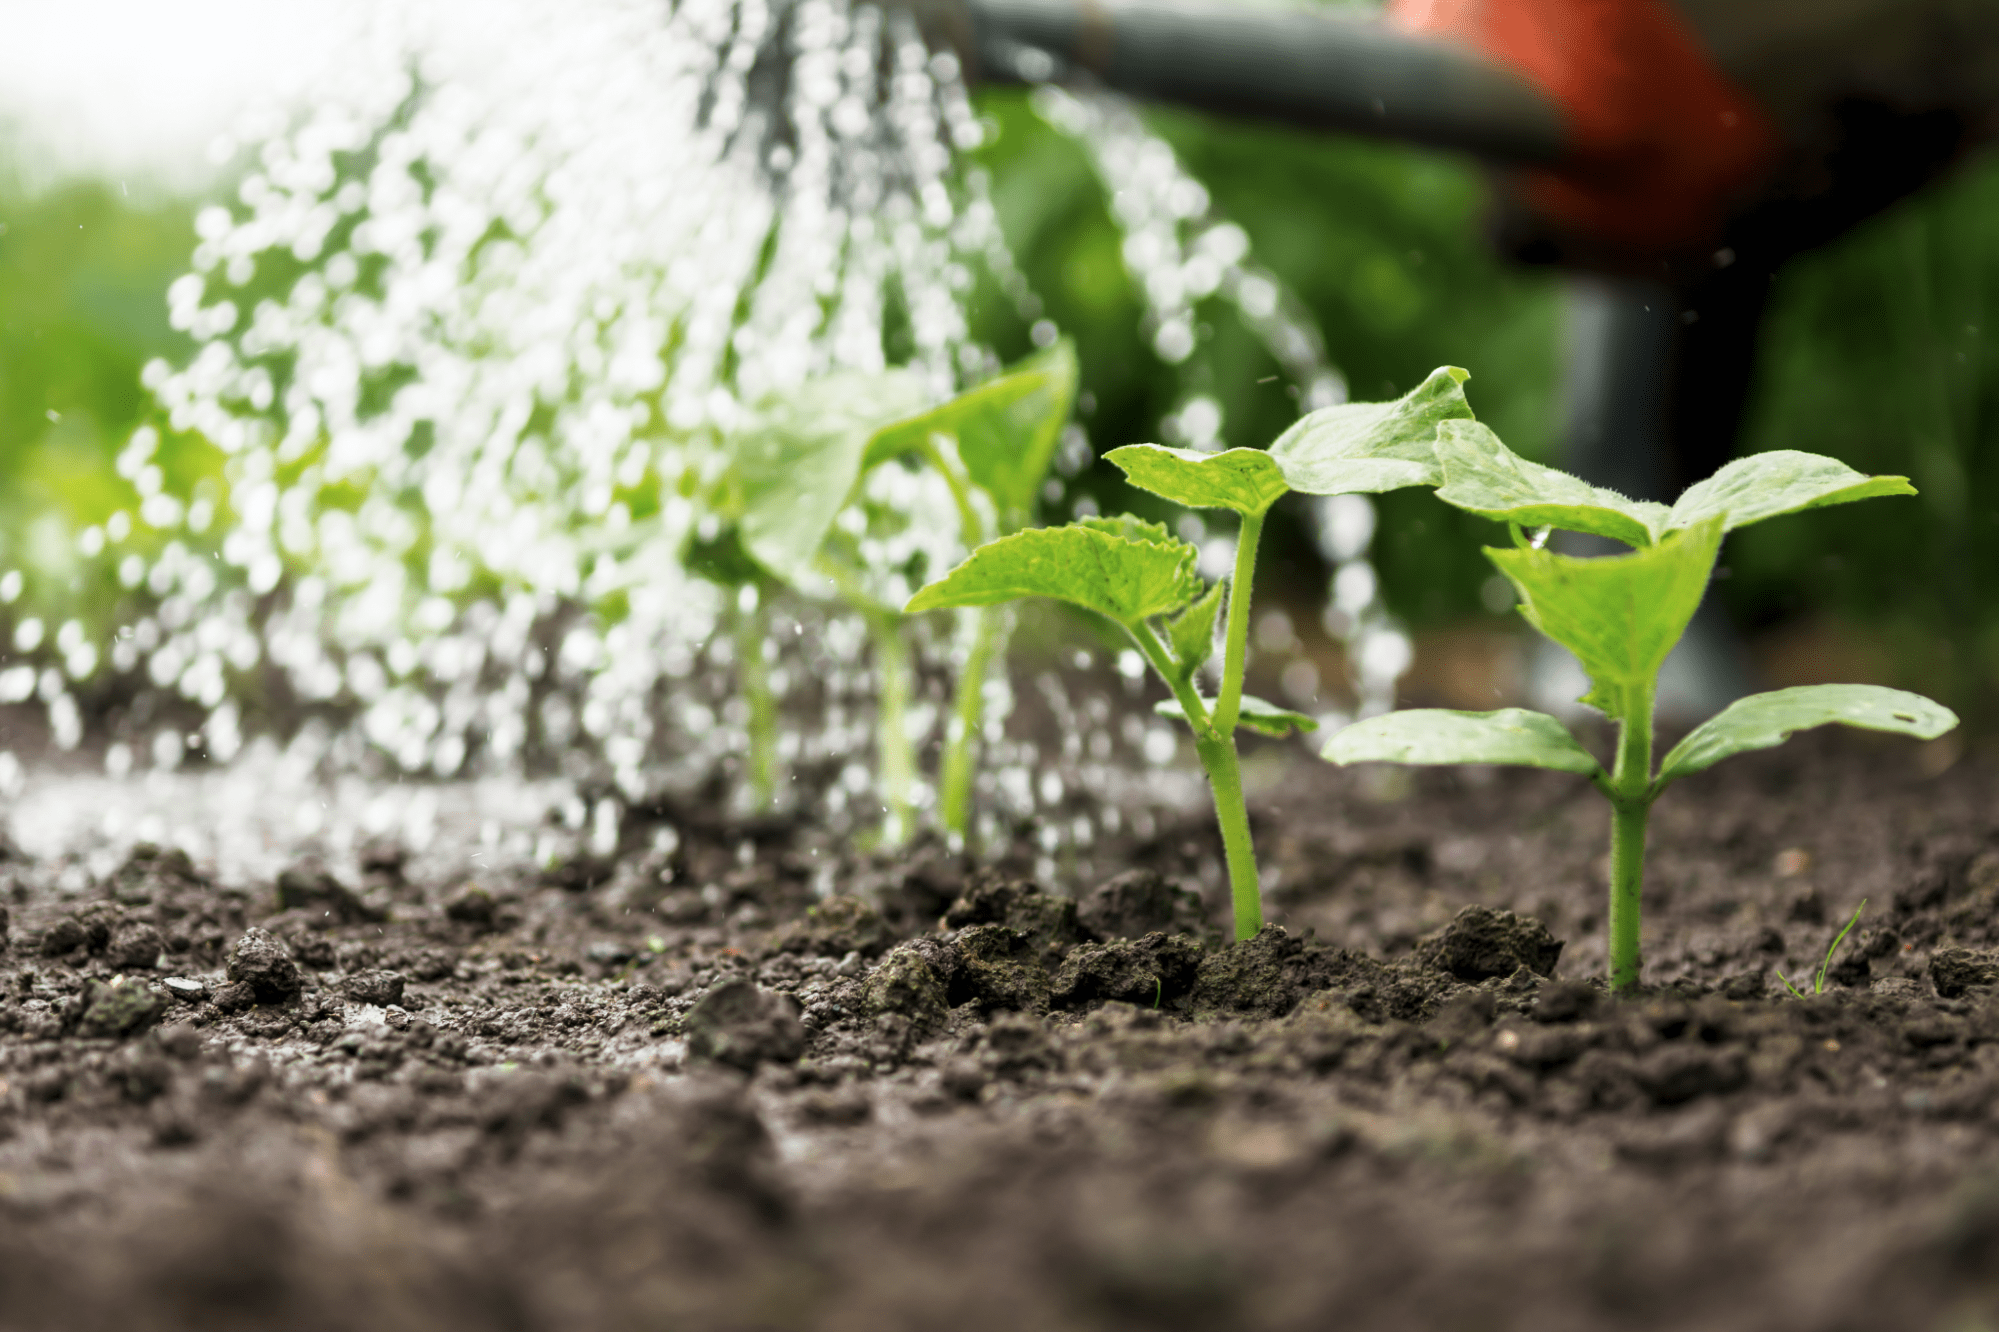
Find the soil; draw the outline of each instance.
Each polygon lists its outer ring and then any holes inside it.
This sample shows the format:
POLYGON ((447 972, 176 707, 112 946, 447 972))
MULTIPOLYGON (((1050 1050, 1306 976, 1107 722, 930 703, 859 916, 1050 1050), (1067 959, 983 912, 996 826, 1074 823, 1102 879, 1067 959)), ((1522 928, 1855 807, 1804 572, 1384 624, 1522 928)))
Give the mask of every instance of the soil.
POLYGON ((472 838, 423 851, 379 843, 347 865, 302 863, 246 880, 145 844, 96 871, 65 855, 9 857, 0 971, 0 1321, 10 1326, 1591 1327, 1882 1327, 1990 1324, 1999 1306, 1999 767, 1970 757, 1939 773, 1912 747, 1817 735, 1682 783, 1657 808, 1646 917, 1647 991, 1614 1001, 1600 987, 1606 811, 1580 779, 1523 772, 1338 772, 1292 748, 1261 753, 1254 814, 1274 923, 1252 941, 1225 945, 1212 816, 1198 807, 1100 841, 1093 861, 1031 883, 1032 840, 980 867, 928 845, 894 858, 838 850, 802 824, 732 820, 701 804, 627 812, 615 855, 491 867, 472 838), (1778 976, 1805 978, 1862 897, 1868 906, 1818 996, 1790 998, 1778 976))

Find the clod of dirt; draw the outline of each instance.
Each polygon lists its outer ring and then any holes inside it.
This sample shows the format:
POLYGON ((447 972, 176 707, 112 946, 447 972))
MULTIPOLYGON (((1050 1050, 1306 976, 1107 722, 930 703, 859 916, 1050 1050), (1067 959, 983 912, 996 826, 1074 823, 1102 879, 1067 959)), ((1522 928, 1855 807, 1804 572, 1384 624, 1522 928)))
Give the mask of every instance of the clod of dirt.
POLYGON ((1056 1067, 1060 1062, 1059 1054, 1054 1050, 1042 1021, 1024 1014, 1006 1014, 995 1018, 986 1031, 982 1059, 993 1072, 1004 1077, 1015 1077, 1031 1071, 1056 1067))
POLYGON ((107 885, 108 895, 113 901, 134 906, 143 906, 163 897, 171 897, 184 891, 203 887, 205 882, 195 869, 186 852, 180 848, 162 848, 152 843, 141 843, 134 846, 126 860, 112 875, 107 885))
POLYGON ((804 1053, 809 1033, 799 1016, 796 1002, 787 996, 761 990, 748 980, 736 978, 717 985, 685 1015, 684 1024, 690 1055, 748 1071, 763 1062, 792 1063, 804 1053))
POLYGON ((496 903, 491 893, 478 885, 467 885, 463 890, 448 901, 445 906, 446 915, 450 920, 481 927, 492 927, 496 914, 496 903))
POLYGON ((359 862, 364 875, 380 881, 397 884, 404 882, 404 871, 409 859, 409 850, 397 841, 382 839, 369 842, 360 851, 359 862))
POLYGON ((1418 943, 1416 954, 1418 962, 1443 969, 1464 982, 1475 983, 1496 977, 1508 977, 1523 965, 1539 976, 1551 977, 1564 946, 1538 919, 1473 903, 1461 909, 1444 930, 1418 943))
POLYGON ((1078 906, 1078 918, 1084 928, 1101 939, 1137 938, 1153 932, 1202 937, 1210 927, 1198 895, 1154 869, 1142 868, 1116 875, 1089 892, 1078 906))
POLYGON ((51 923, 43 932, 39 944, 39 952, 46 957, 58 957, 71 952, 84 945, 86 937, 83 925, 74 916, 64 916, 51 923))
POLYGON ((476 1113, 480 1126, 511 1146, 515 1146, 537 1127, 555 1127, 569 1108, 587 1101, 589 1093, 575 1072, 519 1071, 490 1085, 481 1098, 476 1113))
POLYGON ((1933 952, 1929 966, 1930 977, 1939 996, 1948 999, 1958 998, 1971 988, 1999 984, 1999 950, 1965 948, 1945 945, 1933 952))
POLYGON ((1716 1049, 1675 1043, 1652 1051, 1638 1062, 1635 1071, 1638 1084, 1656 1105, 1674 1105, 1700 1097, 1734 1091, 1748 1080, 1742 1052, 1729 1048, 1716 1049))
POLYGON ((1136 940, 1115 939, 1100 945, 1085 944, 1072 949, 1051 983, 1050 1000, 1055 1007, 1075 1009, 1106 1001, 1119 1001, 1153 1008, 1186 994, 1193 987, 1204 951, 1197 939, 1153 931, 1136 940))
POLYGON ((398 972, 378 969, 370 969, 353 973, 345 981, 342 989, 348 998, 362 1004, 370 1004, 384 1007, 401 1004, 405 990, 405 980, 398 972))
POLYGON ((894 948, 868 977, 863 987, 863 1006, 868 1015, 899 1014, 907 1018, 915 1031, 926 1035, 942 1026, 948 1010, 948 977, 957 971, 957 954, 951 950, 950 966, 943 974, 933 964, 932 956, 948 948, 933 940, 921 940, 894 948))
POLYGON ((149 1103, 169 1089, 173 1080, 173 1068, 161 1055, 138 1048, 131 1051, 112 1071, 112 1081, 127 1101, 142 1105, 149 1103))
POLYGON ((1594 1015, 1605 996, 1601 986, 1587 980, 1566 980, 1551 983, 1539 989, 1532 1012, 1535 1019, 1543 1023, 1565 1023, 1588 1018, 1594 1015))
POLYGON ((86 995, 79 1027, 82 1036, 123 1037, 150 1026, 165 1010, 167 1002, 139 981, 118 980, 93 987, 86 995))
POLYGON ((302 909, 341 924, 381 923, 389 918, 386 911, 371 906, 326 871, 315 867, 300 865, 281 871, 275 888, 279 910, 302 909))
POLYGON ((277 940, 261 929, 251 928, 238 941, 228 960, 226 972, 230 982, 249 987, 256 1003, 281 1003, 300 992, 303 983, 298 968, 277 940))
POLYGON ((851 953, 873 958, 887 950, 894 940, 893 932, 880 913, 859 898, 837 895, 809 908, 803 919, 790 923, 778 932, 773 941, 773 951, 794 953, 808 957, 819 956, 839 958, 851 953))
POLYGON ((105 959, 111 966, 124 970, 151 969, 166 950, 165 942, 159 931, 152 925, 141 922, 127 922, 114 930, 105 951, 105 959))
POLYGON ((1044 893, 1031 881, 1002 879, 995 876, 981 876, 954 902, 943 918, 944 927, 955 929, 984 925, 1003 925, 1027 937, 1037 949, 1054 955, 1083 939, 1075 901, 1044 893))
POLYGON ((216 990, 211 997, 212 1002, 222 1013, 237 1013, 250 1008, 257 1002, 256 990, 250 984, 238 982, 224 985, 216 990))
POLYGON ((1029 932, 1002 924, 979 924, 962 929, 955 941, 961 963, 948 993, 953 1005, 975 1001, 988 1011, 1007 1010, 1042 1012, 1049 1006, 1050 982, 1038 938, 1029 932))
POLYGON ((1191 1001, 1196 1013, 1226 1013, 1275 1018, 1288 1014, 1307 993, 1335 984, 1353 972, 1353 959, 1343 950, 1336 950, 1289 935, 1282 926, 1268 925, 1251 939, 1236 941, 1201 958, 1191 1001))

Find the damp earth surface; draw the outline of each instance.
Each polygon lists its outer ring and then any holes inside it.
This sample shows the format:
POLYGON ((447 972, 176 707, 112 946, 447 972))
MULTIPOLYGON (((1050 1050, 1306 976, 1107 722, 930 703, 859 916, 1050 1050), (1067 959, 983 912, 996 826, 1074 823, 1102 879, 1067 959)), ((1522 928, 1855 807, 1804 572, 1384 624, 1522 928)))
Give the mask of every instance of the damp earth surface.
MULTIPOLYGON (((1384 1327, 1937 1326, 1999 1317, 1999 769, 1850 738, 1814 738, 1681 784, 1655 815, 1643 994, 1615 1001, 1602 989, 1603 810, 1586 783, 1553 773, 1344 773, 1283 746, 1251 756, 1271 926, 1229 944, 1213 814, 1198 805, 1136 819, 1053 867, 1029 828, 975 863, 934 844, 874 855, 798 820, 734 817, 720 798, 624 808, 612 838, 545 840, 564 820, 528 787, 418 841, 383 835, 331 856, 284 810, 243 860, 22 822, 59 767, 30 768, 0 880, 0 1320, 11 1326, 1384 1327), (1869 904, 1817 995, 1791 998, 1779 977, 1805 979, 1861 898, 1869 904)), ((199 815, 239 826, 296 795, 270 784, 199 815)))

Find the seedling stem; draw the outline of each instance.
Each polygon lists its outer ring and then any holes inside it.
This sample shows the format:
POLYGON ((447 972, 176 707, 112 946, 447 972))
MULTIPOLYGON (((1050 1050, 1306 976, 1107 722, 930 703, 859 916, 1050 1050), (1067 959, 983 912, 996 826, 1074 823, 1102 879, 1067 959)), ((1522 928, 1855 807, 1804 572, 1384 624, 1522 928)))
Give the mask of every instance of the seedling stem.
MULTIPOLYGON (((995 607, 984 607, 960 613, 973 622, 972 643, 958 681, 939 771, 939 818, 947 833, 964 838, 969 831, 971 791, 983 715, 984 685, 990 662, 1003 639, 1002 611, 995 607)), ((920 453, 947 483, 959 513, 962 540, 967 550, 975 549, 990 538, 971 496, 969 485, 959 468, 945 455, 934 435, 925 437, 920 453)))
POLYGON ((1241 517, 1233 577, 1229 591, 1224 666, 1213 722, 1214 728, 1219 735, 1232 738, 1240 709, 1256 557, 1263 517, 1261 513, 1243 513, 1241 517))
POLYGON ((1646 688, 1638 705, 1620 724, 1615 767, 1607 791, 1612 807, 1612 878, 1609 914, 1610 979, 1613 990, 1625 990, 1636 985, 1641 969, 1640 927, 1642 890, 1649 812, 1653 797, 1651 766, 1653 711, 1652 689, 1646 688))
POLYGON ((876 611, 868 616, 878 678, 878 731, 879 791, 886 810, 882 833, 882 845, 893 848, 904 844, 913 831, 912 793, 917 769, 907 727, 907 715, 911 693, 909 654, 901 629, 902 617, 876 611))

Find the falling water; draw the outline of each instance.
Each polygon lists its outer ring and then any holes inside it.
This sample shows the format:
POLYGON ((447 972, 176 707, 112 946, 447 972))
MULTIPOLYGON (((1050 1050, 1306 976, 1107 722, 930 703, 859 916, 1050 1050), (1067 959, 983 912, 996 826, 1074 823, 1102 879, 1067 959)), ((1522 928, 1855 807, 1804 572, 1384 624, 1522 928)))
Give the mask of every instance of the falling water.
MULTIPOLYGON (((253 155, 235 200, 201 212, 192 271, 169 292, 172 321, 199 345, 187 365, 145 370, 160 412, 118 459, 141 503, 80 535, 77 550, 128 594, 115 634, 20 617, 0 701, 41 698, 61 747, 81 738, 80 693, 112 675, 143 690, 106 751, 107 770, 172 769, 192 750, 226 763, 279 717, 306 718, 286 742, 287 771, 509 774, 538 754, 573 781, 609 782, 627 798, 697 784, 745 748, 723 590, 688 573, 678 555, 716 523, 698 501, 764 403, 819 375, 908 365, 941 397, 997 366, 969 332, 963 303, 981 270, 1032 315, 1035 303, 1007 254, 981 177, 957 157, 982 138, 952 56, 928 52, 903 14, 837 0, 682 0, 673 10, 622 0, 559 8, 522 1, 465 13, 440 7, 380 12, 370 40, 302 119, 248 125, 253 155), (192 437, 220 452, 219 474, 186 490, 168 485, 163 444, 192 437)), ((1248 254, 1248 240, 1121 101, 1041 89, 1035 106, 1085 145, 1110 191, 1161 360, 1186 364, 1199 338, 1194 302, 1219 293, 1263 339, 1311 408, 1345 396, 1308 315, 1248 254)), ((837 831, 872 817, 872 691, 861 623, 826 602, 790 599, 771 619, 773 688, 812 723, 783 737, 781 756, 837 831)), ((1128 768, 1170 764, 1177 746, 1158 724, 1115 727, 1104 697, 1073 699, 1052 675, 1035 686, 1067 737, 1059 755, 1005 734, 1011 687, 1001 674, 990 701, 984 827, 1040 815, 1048 856, 1094 837, 1088 812, 1128 768)), ((898 602, 918 554, 932 571, 962 556, 951 504, 934 474, 892 467, 874 471, 850 521, 877 595, 898 602)), ((1365 558, 1373 508, 1349 496, 1324 509, 1323 539, 1338 567, 1329 622, 1357 665, 1362 710, 1377 708, 1403 665, 1365 558)), ((940 729, 948 636, 923 621, 912 632, 930 686, 910 722, 919 741, 940 729)), ((1162 428, 1175 441, 1212 448, 1222 427, 1218 403, 1187 393, 1162 428)), ((22 596, 22 574, 4 574, 0 602, 22 596)), ((1063 451, 1072 471, 1088 452, 1079 435, 1063 451)))
MULTIPOLYGON (((1145 299, 1151 346, 1164 363, 1187 365, 1202 338, 1195 303, 1217 295, 1226 300, 1282 368, 1306 412, 1347 401, 1346 383, 1326 355, 1322 336, 1311 315, 1276 275, 1252 262, 1247 234, 1213 209, 1207 189, 1181 166, 1170 145, 1149 130, 1127 99, 1101 91, 1080 94, 1042 85, 1032 103, 1043 119, 1081 144, 1111 200, 1113 216, 1124 234, 1123 258, 1145 299)), ((1380 600, 1378 579, 1367 557, 1375 525, 1375 505, 1364 495, 1346 495, 1319 500, 1313 510, 1320 547, 1333 568, 1324 628, 1345 649, 1360 717, 1392 708, 1396 684, 1412 659, 1410 641, 1380 600)), ((1216 398, 1183 389, 1181 400, 1159 425, 1169 443, 1207 451, 1221 447, 1225 414, 1216 398)), ((1233 541, 1225 536, 1203 541, 1203 571, 1218 578, 1233 566, 1233 541)), ((1316 697, 1316 674, 1309 670, 1294 691, 1294 704, 1309 708, 1316 697)), ((1346 714, 1329 713, 1322 724, 1329 730, 1349 720, 1346 714)), ((1199 517, 1190 514, 1186 535, 1200 539, 1199 517)))
MULTIPOLYGON (((433 30, 447 10, 384 23, 373 51, 296 126, 264 138, 235 203, 203 211, 192 272, 170 291, 172 321, 201 344, 188 366, 146 370, 168 431, 203 436, 224 452, 223 487, 185 502, 164 488, 157 429, 141 430, 119 462, 140 493, 139 525, 163 539, 113 549, 121 582, 159 600, 114 642, 111 662, 199 709, 198 740, 219 760, 241 745, 255 674, 277 678, 299 703, 352 709, 356 726, 326 733, 349 761, 373 750, 404 771, 456 775, 471 761, 503 770, 529 750, 599 752, 628 793, 645 789, 648 764, 704 770, 735 742, 711 692, 687 683, 729 663, 714 637, 723 591, 684 572, 678 554, 704 521, 697 499, 760 404, 820 374, 908 364, 941 396, 994 363, 969 337, 962 306, 974 266, 998 248, 991 207, 952 156, 981 135, 949 56, 928 53, 903 14, 831 1, 684 0, 664 22, 654 4, 514 5, 480 11, 486 40, 433 30)), ((918 547, 954 554, 954 534, 916 520, 951 511, 938 485, 888 468, 874 480, 876 507, 907 518, 864 547, 889 572, 918 547)), ((859 669, 858 642, 826 679, 835 695, 859 669)), ((151 757, 169 763, 186 728, 161 728, 151 757)))

